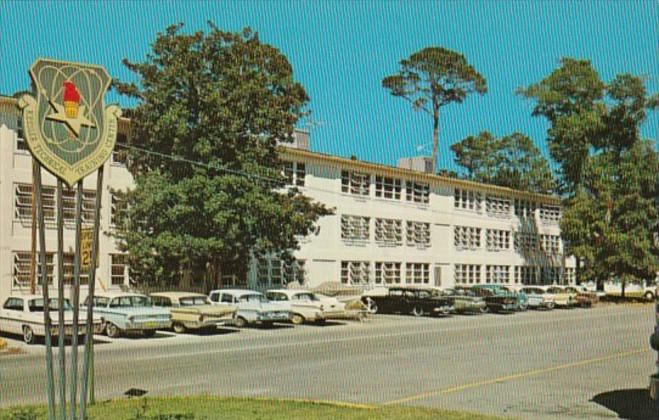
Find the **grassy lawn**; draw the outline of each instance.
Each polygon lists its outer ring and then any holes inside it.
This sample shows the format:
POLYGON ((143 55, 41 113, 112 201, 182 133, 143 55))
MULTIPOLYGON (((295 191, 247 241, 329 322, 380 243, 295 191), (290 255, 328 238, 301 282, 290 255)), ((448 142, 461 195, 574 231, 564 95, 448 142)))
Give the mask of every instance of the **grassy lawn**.
MULTIPOLYGON (((375 419, 408 420, 438 419, 457 420, 492 420, 501 418, 471 413, 409 407, 377 407, 319 402, 293 401, 266 399, 226 398, 203 396, 183 398, 149 398, 108 401, 97 404, 89 409, 89 418, 99 420, 170 420, 233 419, 273 419, 286 420, 295 419, 360 420, 375 419)), ((22 420, 47 419, 45 406, 0 409, 0 420, 22 420)))

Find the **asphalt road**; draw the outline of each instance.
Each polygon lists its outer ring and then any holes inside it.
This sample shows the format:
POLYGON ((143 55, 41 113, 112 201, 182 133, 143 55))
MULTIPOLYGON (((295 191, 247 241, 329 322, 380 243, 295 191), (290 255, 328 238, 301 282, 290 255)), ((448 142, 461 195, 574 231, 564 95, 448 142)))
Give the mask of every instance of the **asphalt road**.
MULTIPOLYGON (((315 399, 370 404, 404 404, 466 410, 531 419, 598 418, 617 417, 648 419, 653 415, 647 394, 648 376, 653 373, 656 354, 649 349, 648 340, 654 321, 651 305, 611 305, 590 309, 556 310, 549 312, 530 311, 513 315, 455 316, 444 319, 377 315, 365 322, 339 322, 321 326, 284 327, 268 329, 224 330, 216 334, 176 334, 164 332, 151 339, 98 337, 96 356, 97 398, 119 397, 131 387, 147 390, 149 395, 174 395, 206 393, 227 396, 253 396, 315 399)), ((44 401, 45 378, 42 345, 25 347, 27 354, 0 357, 0 406, 44 401)))

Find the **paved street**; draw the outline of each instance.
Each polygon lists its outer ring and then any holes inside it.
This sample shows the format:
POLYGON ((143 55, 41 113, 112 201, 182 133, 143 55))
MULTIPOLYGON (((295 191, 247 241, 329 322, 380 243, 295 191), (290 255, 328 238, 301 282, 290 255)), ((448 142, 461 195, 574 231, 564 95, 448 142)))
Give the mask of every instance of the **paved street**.
MULTIPOLYGON (((648 339, 653 323, 652 307, 648 305, 609 305, 587 310, 580 309, 522 313, 513 315, 457 316, 445 319, 377 315, 365 322, 339 322, 321 326, 284 327, 268 329, 225 330, 219 334, 207 335, 160 333, 153 339, 127 338, 112 340, 99 336, 97 350, 97 396, 101 398, 119 397, 131 387, 148 390, 150 395, 173 395, 207 393, 229 396, 251 396, 303 398, 376 404, 405 404, 469 410, 521 418, 598 418, 615 417, 617 413, 638 419, 649 418, 646 389, 656 356, 649 348, 648 339)), ((0 406, 43 401, 44 396, 43 346, 24 347, 28 354, 0 357, 0 406)))

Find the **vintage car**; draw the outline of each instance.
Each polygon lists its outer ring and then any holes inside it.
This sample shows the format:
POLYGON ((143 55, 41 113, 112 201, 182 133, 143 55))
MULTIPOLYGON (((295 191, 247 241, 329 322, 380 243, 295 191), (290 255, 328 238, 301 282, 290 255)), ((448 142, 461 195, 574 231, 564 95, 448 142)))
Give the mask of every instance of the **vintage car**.
POLYGON ((315 293, 305 290, 275 289, 266 291, 266 296, 270 301, 278 303, 287 303, 291 311, 291 315, 290 319, 293 324, 301 324, 306 321, 319 323, 323 323, 328 319, 344 319, 347 317, 346 308, 346 304, 338 301, 337 299, 325 296, 321 296, 315 293))
POLYGON ((225 306, 220 306, 212 305, 207 296, 199 293, 183 292, 160 292, 150 294, 154 306, 166 308, 170 311, 172 323, 172 327, 176 333, 183 333, 190 329, 195 330, 216 328, 222 325, 233 322, 238 307, 229 305, 225 306))
MULTIPOLYGON (((153 336, 157 329, 166 329, 171 327, 171 317, 168 309, 154 307, 151 299, 144 295, 137 293, 120 292, 116 293, 95 294, 93 298, 94 312, 103 318, 105 333, 112 338, 118 337, 123 333, 140 333, 147 337, 153 336)), ((89 296, 85 301, 85 307, 89 302, 89 296)))
MULTIPOLYGON (((35 344, 37 337, 45 336, 44 315, 44 298, 40 295, 20 295, 7 297, 0 310, 0 331, 9 333, 22 335, 24 341, 28 344, 35 344)), ((73 314, 72 307, 68 299, 63 299, 65 336, 71 336, 73 332, 73 314)), ((58 300, 54 298, 49 298, 49 307, 51 314, 51 335, 55 336, 59 335, 58 312, 58 300)), ((79 313, 78 329, 79 335, 84 335, 86 331, 87 312, 82 309, 79 313)), ((93 316, 94 333, 100 333, 102 329, 101 317, 93 316)))
POLYGON ((591 307, 595 304, 599 302, 599 298, 597 294, 588 290, 584 286, 580 286, 558 286, 568 292, 576 295, 576 305, 583 307, 591 307))
POLYGON ((434 290, 434 293, 443 296, 453 298, 454 304, 455 312, 460 313, 487 313, 489 310, 487 304, 483 298, 476 296, 473 290, 465 289, 444 289, 442 290, 434 290))
MULTIPOLYGON (((514 294, 516 297, 516 302, 517 306, 516 310, 521 311, 527 310, 529 305, 528 304, 528 298, 524 292, 520 288, 516 288, 511 286, 495 285, 490 285, 493 287, 497 288, 497 287, 514 294)), ((487 286, 489 285, 484 285, 487 286)))
MULTIPOLYGON (((659 291, 659 287, 655 287, 655 296, 658 296, 655 300, 655 320, 654 331, 650 337, 650 346, 654 351, 659 352, 659 291)), ((651 399, 655 401, 655 404, 658 410, 659 408, 659 371, 650 376, 650 385, 649 390, 651 399)), ((659 357, 655 363, 656 368, 659 369, 659 357)))
POLYGON ((517 300, 517 295, 501 288, 483 287, 484 285, 475 285, 470 287, 466 286, 456 287, 456 289, 463 289, 471 290, 479 297, 483 298, 489 310, 488 311, 502 313, 513 312, 518 309, 517 300))
POLYGON ((560 287, 555 285, 553 286, 538 286, 543 288, 546 292, 552 294, 554 297, 556 307, 567 308, 573 307, 577 305, 576 298, 576 293, 571 293, 560 287))
POLYGON ((372 313, 396 313, 411 314, 415 316, 430 315, 447 315, 454 311, 454 299, 450 297, 434 295, 431 289, 427 288, 407 287, 390 287, 386 294, 365 294, 362 299, 372 313))
POLYGON ((528 307, 535 309, 546 309, 550 310, 555 308, 555 300, 554 296, 542 288, 538 287, 528 286, 526 287, 522 287, 521 290, 527 296, 528 300, 528 307))
POLYGON ((238 308, 234 320, 234 325, 241 328, 251 323, 257 323, 263 325, 271 325, 275 322, 285 322, 289 321, 291 317, 291 313, 289 305, 270 302, 263 294, 252 290, 236 289, 222 289, 210 291, 209 298, 213 305, 230 306, 234 306, 238 308))

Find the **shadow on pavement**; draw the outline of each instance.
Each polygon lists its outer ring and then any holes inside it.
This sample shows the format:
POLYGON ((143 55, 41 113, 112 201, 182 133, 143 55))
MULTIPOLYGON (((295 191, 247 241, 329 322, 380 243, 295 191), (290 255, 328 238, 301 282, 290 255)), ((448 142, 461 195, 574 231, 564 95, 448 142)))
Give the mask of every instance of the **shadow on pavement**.
POLYGON ((592 401, 616 413, 620 419, 639 420, 659 419, 659 411, 655 402, 650 398, 649 389, 625 389, 620 390, 605 392, 594 396, 592 401))

